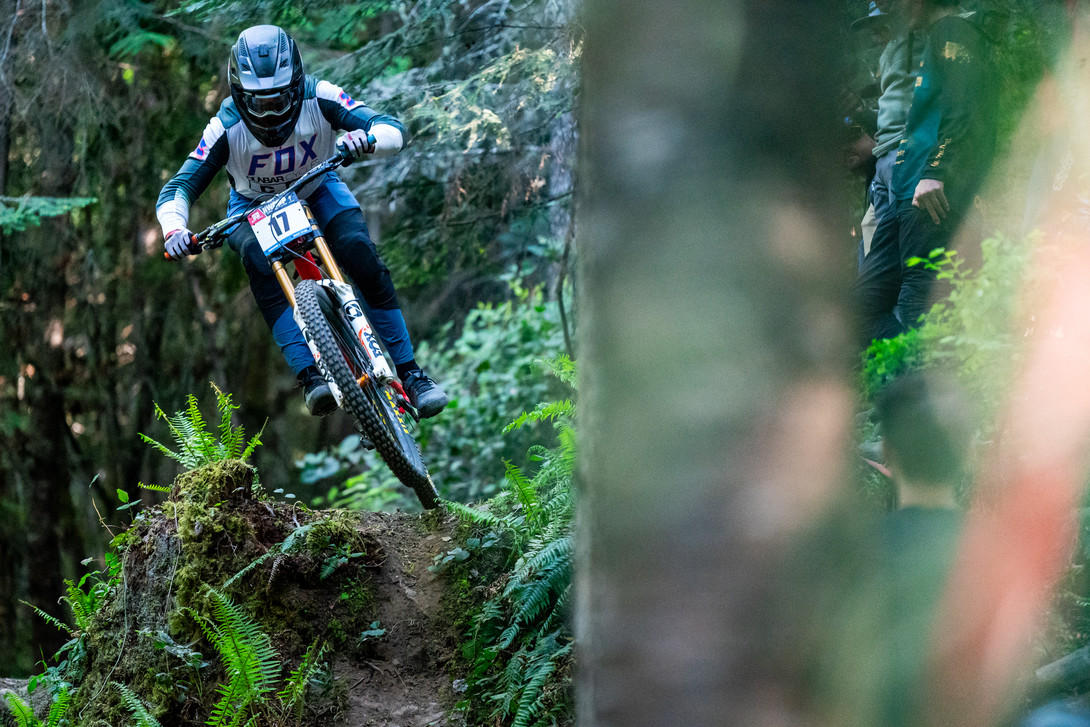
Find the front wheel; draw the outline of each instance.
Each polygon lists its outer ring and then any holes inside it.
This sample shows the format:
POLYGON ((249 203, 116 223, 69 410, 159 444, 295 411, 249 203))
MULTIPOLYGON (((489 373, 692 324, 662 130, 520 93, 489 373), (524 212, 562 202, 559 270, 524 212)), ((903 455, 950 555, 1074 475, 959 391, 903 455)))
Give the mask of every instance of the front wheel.
POLYGON ((398 480, 413 490, 425 509, 437 508, 438 496, 418 447, 407 426, 394 392, 389 386, 379 386, 374 378, 372 368, 352 325, 343 312, 336 296, 327 288, 313 280, 305 279, 295 289, 296 305, 319 354, 317 363, 324 374, 335 382, 342 394, 342 405, 357 421, 363 433, 372 443, 398 480))

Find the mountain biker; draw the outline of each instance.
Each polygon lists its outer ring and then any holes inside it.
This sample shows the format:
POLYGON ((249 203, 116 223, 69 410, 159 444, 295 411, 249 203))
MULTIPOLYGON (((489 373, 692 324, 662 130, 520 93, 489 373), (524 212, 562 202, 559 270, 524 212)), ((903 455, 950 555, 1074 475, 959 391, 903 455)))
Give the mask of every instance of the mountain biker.
MULTIPOLYGON (((226 168, 231 187, 227 216, 234 215, 279 192, 310 169, 341 150, 353 162, 367 156, 378 158, 399 153, 405 144, 405 127, 397 120, 356 101, 336 85, 304 74, 300 53, 293 39, 278 26, 260 25, 243 30, 229 54, 228 77, 231 93, 205 128, 199 144, 162 189, 155 210, 163 231, 166 258, 174 260, 199 252, 188 228, 189 209, 221 168, 226 168)), ((424 418, 437 415, 448 402, 447 394, 418 366, 392 280, 371 239, 357 200, 333 171, 301 188, 297 195, 308 202, 338 262, 360 290, 369 309, 369 317, 388 350, 411 403, 424 418)), ((312 415, 325 415, 335 410, 336 402, 292 316, 292 311, 250 226, 242 223, 228 238, 228 245, 241 256, 255 301, 283 354, 304 389, 305 404, 312 415)))

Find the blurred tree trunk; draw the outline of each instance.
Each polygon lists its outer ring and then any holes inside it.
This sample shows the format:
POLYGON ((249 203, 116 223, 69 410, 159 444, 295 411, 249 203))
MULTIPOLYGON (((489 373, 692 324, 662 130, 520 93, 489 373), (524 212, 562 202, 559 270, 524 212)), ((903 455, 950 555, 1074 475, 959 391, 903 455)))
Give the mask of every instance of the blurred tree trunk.
MULTIPOLYGON (((13 473, 13 453, 0 450, 0 595, 0 636, 0 664, 16 666, 21 644, 17 644, 18 624, 15 596, 19 591, 19 565, 23 563, 25 539, 23 535, 24 518, 13 473)), ((10 150, 10 123, 12 99, 9 76, 11 65, 8 60, 11 48, 0 60, 0 197, 8 194, 8 158, 10 150)), ((6 237, 0 231, 0 275, 7 260, 4 255, 7 245, 6 237)), ((0 382, 0 401, 15 389, 10 382, 0 382)), ((0 424, 0 433, 14 426, 14 422, 10 419, 0 424)), ((6 314, 0 304, 0 315, 6 314)), ((0 413, 6 408, 0 405, 0 413)))
POLYGON ((789 638, 777 602, 801 595, 773 576, 781 555, 838 481, 853 400, 847 377, 852 348, 846 303, 851 267, 834 129, 840 4, 807 0, 780 3, 713 0, 682 0, 668 9, 650 0, 621 4, 590 0, 587 4, 579 234, 583 436, 578 628, 583 650, 578 686, 580 726, 801 724, 811 722, 791 672, 776 648, 789 638))

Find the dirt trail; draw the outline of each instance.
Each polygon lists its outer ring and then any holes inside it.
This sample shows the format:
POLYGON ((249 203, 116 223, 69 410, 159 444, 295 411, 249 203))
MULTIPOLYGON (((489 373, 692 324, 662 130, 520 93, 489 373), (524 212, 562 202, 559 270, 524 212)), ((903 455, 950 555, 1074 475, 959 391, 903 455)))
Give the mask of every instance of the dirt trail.
POLYGON ((425 532, 407 515, 367 514, 360 528, 378 539, 388 557, 375 575, 377 619, 386 632, 374 658, 361 661, 342 657, 334 662, 335 675, 348 685, 348 706, 343 723, 354 727, 454 727, 465 722, 446 717, 457 697, 450 669, 457 644, 455 632, 443 613, 441 604, 445 583, 443 578, 428 571, 434 556, 449 547, 449 523, 433 532, 425 532))

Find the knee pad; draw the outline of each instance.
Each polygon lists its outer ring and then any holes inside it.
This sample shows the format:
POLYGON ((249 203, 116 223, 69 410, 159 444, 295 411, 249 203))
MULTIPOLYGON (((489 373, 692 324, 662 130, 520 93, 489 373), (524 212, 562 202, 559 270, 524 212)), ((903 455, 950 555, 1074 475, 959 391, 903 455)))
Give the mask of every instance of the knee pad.
POLYGON ((400 308, 389 270, 379 256, 376 248, 369 236, 361 211, 357 208, 341 212, 327 223, 324 232, 331 249, 343 269, 361 291, 366 302, 371 308, 386 309, 400 308))

